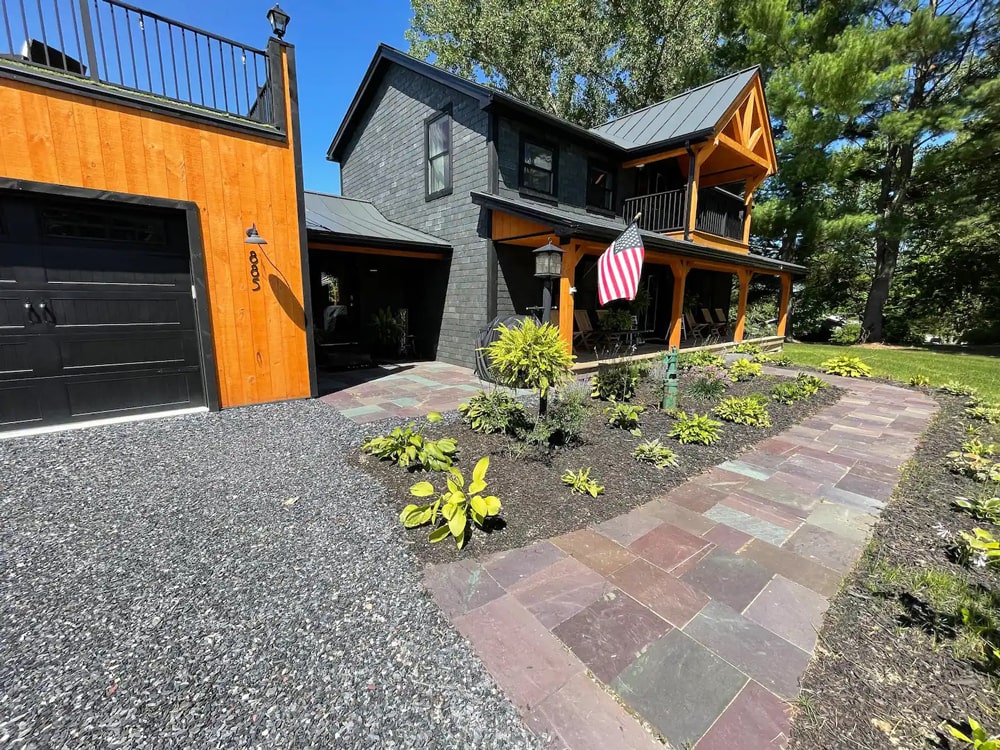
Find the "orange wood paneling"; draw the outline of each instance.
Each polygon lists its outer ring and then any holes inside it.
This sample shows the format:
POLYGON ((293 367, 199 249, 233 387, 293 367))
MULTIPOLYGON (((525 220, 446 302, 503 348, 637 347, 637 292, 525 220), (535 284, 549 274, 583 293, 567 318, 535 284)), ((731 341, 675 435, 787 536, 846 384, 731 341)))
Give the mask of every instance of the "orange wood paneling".
MULTIPOLYGON (((282 142, 19 81, 0 79, 0 176, 168 199, 193 201, 199 208, 221 404, 231 406, 310 396, 304 309, 294 143, 282 142), (254 222, 268 244, 257 248, 262 288, 254 292, 250 282, 249 245, 244 244, 244 230, 254 222)), ((287 132, 291 134, 291 113, 286 111, 287 132)), ((287 62, 283 64, 287 88, 287 62)))
POLYGON ((517 216, 498 211, 492 211, 492 228, 491 239, 504 243, 537 247, 545 244, 547 236, 551 237, 554 243, 559 242, 554 236, 552 227, 530 221, 517 216))

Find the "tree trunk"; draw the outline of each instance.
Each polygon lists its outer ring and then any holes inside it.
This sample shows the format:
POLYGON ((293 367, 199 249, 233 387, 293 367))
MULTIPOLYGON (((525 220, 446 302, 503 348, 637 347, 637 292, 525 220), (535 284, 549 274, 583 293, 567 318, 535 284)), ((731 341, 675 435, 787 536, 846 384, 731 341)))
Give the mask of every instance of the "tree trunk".
POLYGON ((900 238, 881 235, 876 238, 876 259, 874 275, 868 296, 862 325, 864 340, 868 342, 881 342, 884 336, 883 331, 884 308, 888 300, 891 284, 896 267, 900 244, 900 238))

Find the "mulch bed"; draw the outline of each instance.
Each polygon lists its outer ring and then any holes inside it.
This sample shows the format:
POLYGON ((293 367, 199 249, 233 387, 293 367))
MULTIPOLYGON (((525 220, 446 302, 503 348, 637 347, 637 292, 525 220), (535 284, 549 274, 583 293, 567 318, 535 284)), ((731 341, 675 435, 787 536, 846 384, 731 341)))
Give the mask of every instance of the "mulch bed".
MULTIPOLYGON (((554 450, 546 460, 510 456, 510 437, 477 434, 460 421, 452 420, 430 426, 425 434, 435 438, 447 436, 457 439, 459 450, 457 465, 468 476, 478 458, 490 456, 487 493, 498 495, 503 505, 502 522, 488 532, 476 528, 462 551, 457 551, 453 539, 432 545, 427 542, 428 526, 405 532, 413 553, 424 562, 450 562, 462 557, 477 557, 522 546, 615 517, 649 501, 716 464, 733 459, 757 443, 776 434, 840 399, 841 391, 832 387, 791 406, 771 401, 769 408, 773 426, 767 429, 723 423, 720 442, 712 446, 682 445, 666 437, 673 420, 655 406, 658 401, 649 384, 642 384, 634 402, 647 406, 641 417, 641 438, 609 426, 603 412, 606 403, 594 400, 580 444, 554 450), (662 469, 635 461, 630 454, 640 442, 658 438, 678 454, 679 467, 662 469), (565 470, 592 467, 592 476, 606 491, 596 499, 572 493, 560 480, 565 470)), ((361 454, 361 466, 383 483, 396 503, 392 510, 392 523, 403 506, 412 501, 408 491, 413 483, 426 479, 443 486, 442 475, 414 473, 361 454)), ((756 392, 766 392, 783 378, 765 375, 748 382, 731 384, 725 396, 743 396, 756 392)), ((716 403, 685 396, 682 376, 678 407, 688 412, 709 413, 716 403)))
POLYGON ((964 429, 971 421, 962 413, 966 399, 940 395, 941 410, 927 431, 893 498, 881 517, 865 554, 832 603, 819 638, 818 654, 803 680, 803 696, 797 707, 790 747, 794 750, 825 748, 958 748, 939 729, 944 720, 960 724, 968 714, 995 728, 997 699, 994 679, 982 671, 976 662, 953 655, 954 636, 947 613, 936 612, 901 584, 894 585, 884 571, 899 567, 915 570, 944 570, 973 584, 996 590, 1000 577, 995 570, 966 569, 952 561, 947 542, 937 535, 936 523, 953 533, 979 526, 991 530, 992 526, 952 507, 955 496, 971 496, 985 486, 948 472, 946 454, 968 439, 964 429))

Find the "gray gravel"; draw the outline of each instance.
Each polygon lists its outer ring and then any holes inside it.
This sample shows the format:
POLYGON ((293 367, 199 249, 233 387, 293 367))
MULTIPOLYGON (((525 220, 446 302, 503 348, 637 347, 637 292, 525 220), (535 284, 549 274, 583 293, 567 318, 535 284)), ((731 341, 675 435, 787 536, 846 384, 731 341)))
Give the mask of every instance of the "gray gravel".
POLYGON ((379 486, 351 466, 349 452, 362 433, 324 404, 306 400, 0 442, 0 746, 22 748, 541 748, 466 644, 421 589, 417 561, 403 549, 395 519, 386 513, 379 486))

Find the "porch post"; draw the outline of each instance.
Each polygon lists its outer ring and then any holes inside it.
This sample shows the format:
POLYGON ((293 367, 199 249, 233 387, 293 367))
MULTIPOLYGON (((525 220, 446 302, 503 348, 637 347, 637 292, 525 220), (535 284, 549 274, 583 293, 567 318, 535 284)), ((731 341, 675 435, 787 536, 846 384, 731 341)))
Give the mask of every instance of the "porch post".
POLYGON ((559 325, 560 337, 572 354, 572 348, 574 323, 574 297, 570 290, 575 284, 575 269, 583 254, 579 243, 572 243, 562 257, 562 273, 559 283, 559 325))
POLYGON ((744 245, 749 245, 753 205, 753 193, 749 192, 745 197, 744 202, 745 206, 742 233, 742 241, 744 245))
POLYGON ((777 336, 786 336, 791 287, 791 276, 788 274, 780 274, 781 284, 781 294, 777 327, 777 336))
POLYGON ((686 277, 689 270, 688 266, 682 259, 671 260, 670 265, 674 279, 669 337, 668 343, 670 347, 680 347, 681 337, 685 288, 686 277))
POLYGON ((753 275, 753 271, 748 269, 739 269, 737 272, 738 281, 740 286, 739 292, 738 305, 736 324, 734 328, 734 342, 738 343, 742 341, 744 337, 745 320, 746 314, 748 294, 748 287, 753 275))

